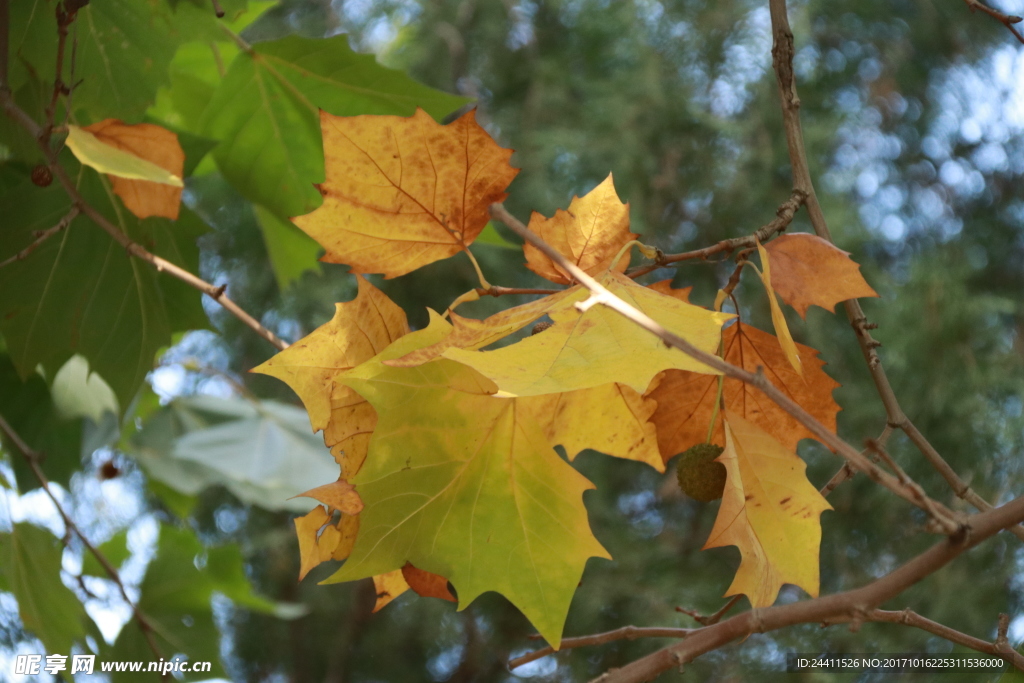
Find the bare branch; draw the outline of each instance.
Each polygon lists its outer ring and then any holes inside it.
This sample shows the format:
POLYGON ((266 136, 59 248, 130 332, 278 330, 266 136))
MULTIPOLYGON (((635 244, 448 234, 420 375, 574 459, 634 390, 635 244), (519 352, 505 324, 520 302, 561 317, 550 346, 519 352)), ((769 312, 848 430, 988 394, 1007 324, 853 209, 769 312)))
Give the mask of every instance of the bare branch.
POLYGON ((638 683, 652 680, 663 672, 753 633, 763 633, 802 623, 818 623, 847 615, 852 620, 859 612, 861 620, 879 605, 897 596, 908 588, 941 568, 963 553, 1002 530, 1024 521, 1024 497, 1020 497, 1001 507, 969 517, 966 532, 944 539, 892 572, 860 588, 804 601, 748 611, 712 626, 699 629, 680 643, 669 646, 622 667, 605 673, 591 683, 638 683))
POLYGON ((639 267, 629 272, 628 277, 636 278, 658 268, 689 260, 699 259, 704 260, 715 254, 724 252, 728 254, 738 249, 755 247, 757 241, 765 242, 777 233, 784 231, 791 223, 796 212, 805 199, 805 195, 802 190, 794 189, 789 198, 776 211, 777 218, 760 228, 751 235, 724 240, 714 245, 693 251, 676 254, 659 254, 654 263, 639 267))
MULTIPOLYGON (((797 92, 793 69, 794 45, 785 0, 770 0, 770 12, 773 30, 773 66, 776 74, 794 184, 794 188, 806 193, 805 205, 812 225, 817 235, 834 243, 823 212, 815 192, 807 161, 799 114, 800 101, 797 92)), ((884 406, 891 426, 903 429, 929 462, 944 478, 957 496, 965 500, 979 510, 989 510, 993 507, 969 487, 916 428, 902 410, 892 388, 877 352, 880 343, 872 337, 870 330, 874 327, 868 322, 858 299, 844 301, 844 308, 856 334, 871 375, 884 406)), ((1024 541, 1024 528, 1015 527, 1009 530, 1024 541)))
MULTIPOLYGON (((612 631, 586 636, 571 638, 566 638, 562 640, 558 651, 603 644, 619 640, 633 640, 641 638, 684 638, 700 629, 644 627, 639 627, 628 625, 612 631)), ((523 655, 509 661, 507 666, 510 670, 552 654, 557 651, 553 648, 549 646, 523 655)))
POLYGON ((12 263, 26 259, 32 253, 46 240, 56 234, 66 229, 79 213, 78 207, 73 207, 60 221, 51 228, 41 231, 35 233, 35 240, 22 250, 10 257, 0 262, 0 269, 12 263))
POLYGON ((743 596, 740 594, 731 598, 725 605, 712 615, 705 616, 695 611, 677 606, 674 610, 688 615, 703 626, 709 626, 718 623, 722 618, 743 596))
POLYGON ((972 13, 979 10, 995 19, 1004 25, 1016 38, 1020 42, 1024 45, 1024 36, 1013 25, 1022 22, 1022 17, 1013 15, 1008 15, 993 8, 989 7, 978 0, 964 0, 965 4, 968 6, 972 13))
POLYGON ((102 552, 93 545, 65 511, 51 489, 49 481, 38 465, 43 455, 36 452, 30 447, 4 418, 0 415, 0 431, 9 439, 24 458, 41 487, 50 499, 64 523, 66 530, 78 536, 86 550, 95 557, 109 577, 118 587, 124 601, 128 604, 137 623, 144 636, 149 647, 158 659, 162 660, 163 656, 153 636, 155 627, 129 596, 118 572, 102 552))
POLYGON ((240 307, 225 294, 225 287, 213 285, 173 263, 153 254, 131 239, 82 197, 51 149, 41 138, 42 130, 36 122, 17 106, 8 90, 0 89, 0 104, 10 117, 38 141, 40 148, 53 172, 76 207, 107 233, 131 255, 151 264, 160 272, 165 272, 209 296, 246 325, 281 351, 289 346, 240 307))
MULTIPOLYGON (((514 217, 500 203, 490 205, 491 217, 500 220, 568 272, 592 293, 590 298, 576 305, 578 309, 584 311, 597 304, 605 305, 660 338, 666 345, 677 348, 701 363, 725 375, 754 386, 811 431, 815 437, 849 462, 856 469, 907 501, 925 510, 917 492, 871 462, 866 456, 833 433, 803 408, 769 382, 763 373, 751 373, 695 346, 681 337, 667 330, 650 317, 623 301, 545 242, 514 217)), ((929 504, 955 525, 957 516, 940 503, 930 500, 929 504)))

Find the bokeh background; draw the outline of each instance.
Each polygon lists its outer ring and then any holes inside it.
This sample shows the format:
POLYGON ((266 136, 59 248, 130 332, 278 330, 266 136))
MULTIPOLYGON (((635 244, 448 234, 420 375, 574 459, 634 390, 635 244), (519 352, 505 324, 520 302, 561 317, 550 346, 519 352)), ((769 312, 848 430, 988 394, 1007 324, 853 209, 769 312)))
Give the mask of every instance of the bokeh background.
MULTIPOLYGON (((795 65, 812 174, 834 237, 857 260, 880 298, 863 302, 903 409, 974 489, 995 504, 1024 493, 1024 48, 1003 26, 956 0, 802 0, 789 3, 797 50, 795 65)), ((244 30, 252 44, 293 34, 314 37, 346 33, 352 47, 433 87, 476 100, 479 119, 522 168, 505 205, 524 221, 535 210, 548 216, 613 173, 619 195, 630 203, 633 232, 671 253, 754 232, 789 195, 791 180, 770 54, 771 34, 767 3, 730 0, 285 0, 244 30)), ((375 615, 372 584, 315 585, 333 571, 325 565, 297 584, 298 556, 291 520, 310 501, 275 502, 304 489, 289 473, 328 482, 333 465, 316 438, 303 434, 301 405, 283 383, 246 372, 270 356, 269 346, 213 304, 206 307, 213 330, 187 333, 165 352, 123 426, 99 409, 86 430, 86 457, 60 495, 91 537, 123 539, 125 579, 135 591, 156 551, 159 525, 174 523, 208 546, 236 543, 255 591, 285 606, 276 615, 251 611, 221 594, 214 597, 217 649, 231 680, 259 682, 582 681, 648 653, 664 641, 626 641, 567 652, 509 672, 507 658, 538 647, 528 622, 501 597, 488 593, 463 612, 437 600, 405 595, 375 615), (210 443, 202 429, 231 425, 235 441, 210 443), (216 456, 217 468, 195 464, 216 456)), ((595 534, 616 559, 589 561, 564 633, 580 636, 626 625, 694 626, 675 606, 714 612, 740 560, 734 547, 701 552, 718 507, 683 498, 672 479, 643 466, 588 452, 575 463, 598 487, 584 496, 595 534)), ((331 318, 334 303, 354 297, 354 280, 343 266, 313 264, 317 249, 304 245, 286 268, 272 259, 257 216, 211 164, 189 180, 184 200, 214 229, 200 239, 202 277, 229 286, 234 299, 291 342, 331 318)), ((884 574, 932 543, 920 512, 859 477, 837 488, 823 517, 822 593, 849 589, 884 574)), ((1024 639, 1024 547, 1002 533, 886 606, 908 608, 981 638, 994 638, 998 612, 1011 613, 1014 645, 1024 639)), ((904 626, 865 624, 858 631, 812 625, 756 636, 703 657, 663 680, 832 680, 828 676, 784 674, 784 652, 956 652, 950 643, 904 626)), ((882 432, 886 417, 845 316, 814 308, 803 322, 788 310, 795 339, 819 349, 838 382, 839 434, 855 445, 882 432)), ((408 311, 413 327, 476 283, 469 261, 459 256, 378 285, 408 311)), ((66 583, 81 596, 108 640, 130 616, 107 581, 75 582, 81 554, 65 550, 66 583)), ((473 248, 491 282, 508 286, 544 286, 513 248, 481 243, 473 248)), ((647 276, 694 287, 693 301, 709 305, 732 266, 690 262, 647 276)), ((26 519, 59 531, 61 526, 43 494, 2 491, 0 526, 26 519)), ((41 651, 21 625, 12 595, 0 592, 0 671, 15 653, 41 651)), ((899 433, 889 447, 903 467, 934 496, 959 507, 943 481, 899 433)), ((821 446, 805 441, 801 447, 812 483, 823 485, 841 463, 821 446)), ((745 319, 768 326, 760 285, 746 281, 738 291, 745 319)), ((514 302, 490 299, 465 305, 465 314, 484 315, 514 302)), ((998 0, 991 5, 1024 15, 1020 0, 998 0)), ((789 230, 811 231, 802 212, 789 230)), ((787 586, 782 603, 806 597, 787 586)), ((993 680, 991 673, 957 680, 993 680)))

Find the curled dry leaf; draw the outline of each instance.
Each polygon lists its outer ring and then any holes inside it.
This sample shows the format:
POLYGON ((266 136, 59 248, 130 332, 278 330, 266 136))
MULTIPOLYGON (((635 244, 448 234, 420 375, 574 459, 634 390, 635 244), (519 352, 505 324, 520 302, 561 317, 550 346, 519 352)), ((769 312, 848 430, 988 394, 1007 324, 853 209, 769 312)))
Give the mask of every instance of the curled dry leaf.
POLYGON ((410 588, 419 595, 423 597, 432 597, 451 602, 457 602, 456 598, 452 595, 448 587, 448 580, 444 577, 417 568, 410 563, 406 563, 401 570, 403 577, 410 588))
POLYGON ((838 248, 828 241, 815 235, 803 233, 796 233, 781 236, 769 242, 765 248, 772 264, 772 286, 782 299, 804 317, 808 308, 813 304, 832 312, 836 303, 854 298, 879 296, 863 278, 858 264, 849 258, 849 253, 838 248))
MULTIPOLYGON (((629 205, 620 200, 615 190, 611 175, 583 197, 574 196, 568 210, 558 209, 551 219, 533 211, 528 227, 570 261, 590 275, 597 276, 610 269, 622 272, 627 268, 630 258, 628 251, 619 258, 617 263, 611 263, 626 244, 638 236, 629 231, 629 205)), ((528 268, 542 277, 559 284, 571 284, 573 280, 572 276, 527 241, 523 246, 528 268)))
MULTIPOLYGON (((756 372, 759 366, 773 384, 834 432, 839 408, 831 392, 840 385, 825 373, 817 350, 797 343, 804 371, 803 376, 795 374, 775 336, 739 321, 723 331, 723 356, 725 360, 750 372, 756 372)), ((662 374, 647 395, 659 404, 652 418, 657 430, 660 450, 666 460, 706 439, 717 394, 717 377, 684 371, 670 370, 662 374)), ((724 378, 723 398, 726 409, 765 430, 789 450, 794 450, 802 438, 816 438, 808 429, 756 389, 736 379, 724 378)), ((726 445, 721 413, 715 419, 711 442, 721 446, 726 445)))
POLYGON ((107 119, 83 128, 69 125, 68 146, 80 161, 109 176, 113 190, 133 214, 140 218, 155 216, 177 219, 179 214, 185 156, 176 134, 158 125, 145 123, 129 125, 115 119, 107 119))
POLYGON ((318 505, 307 514, 294 519, 300 554, 300 569, 299 578, 300 582, 310 570, 329 558, 333 552, 336 545, 331 545, 329 538, 325 543, 320 544, 320 531, 329 520, 327 511, 322 506, 318 505))
POLYGON ((740 549, 741 561, 734 580, 724 595, 746 594, 754 608, 768 607, 774 603, 783 583, 798 585, 814 598, 819 593, 819 557, 821 534, 820 513, 832 508, 807 479, 805 462, 756 425, 727 410, 725 418, 726 447, 717 460, 726 467, 727 477, 721 505, 712 531, 704 549, 733 545, 740 549))
POLYGON ((307 497, 312 498, 328 506, 329 509, 333 508, 349 515, 356 515, 363 509, 363 504, 353 486, 346 481, 340 479, 334 482, 314 488, 294 497, 307 497))
POLYGON ((465 250, 487 225, 489 204, 505 199, 505 189, 518 172, 507 163, 513 151, 499 147, 476 121, 472 110, 448 125, 439 124, 420 108, 412 117, 362 115, 342 118, 321 111, 320 117, 325 157, 326 181, 318 186, 324 202, 317 210, 292 220, 326 249, 325 262, 349 264, 355 273, 382 273, 389 279, 465 250))
POLYGON ((778 339, 787 360, 800 376, 803 372, 799 353, 793 340, 784 314, 777 300, 772 286, 771 265, 768 255, 764 247, 758 241, 757 246, 762 265, 760 276, 765 288, 767 297, 769 301, 772 321, 778 339))

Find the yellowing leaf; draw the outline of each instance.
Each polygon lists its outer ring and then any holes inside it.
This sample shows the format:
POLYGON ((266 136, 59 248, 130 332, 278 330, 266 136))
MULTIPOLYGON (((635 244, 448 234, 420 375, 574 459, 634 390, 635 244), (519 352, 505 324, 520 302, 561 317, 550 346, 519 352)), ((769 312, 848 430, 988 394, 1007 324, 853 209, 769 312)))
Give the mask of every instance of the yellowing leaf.
POLYGON ((419 108, 412 117, 370 116, 337 117, 322 111, 320 117, 325 157, 326 181, 318 186, 323 198, 323 205, 311 213, 292 220, 326 249, 325 262, 350 264, 354 273, 384 273, 389 279, 465 250, 489 222, 488 205, 505 199, 505 189, 518 172, 507 164, 512 152, 497 145, 476 122, 473 110, 444 127, 419 108))
MULTIPOLYGON (((629 205, 620 201, 614 188, 612 174, 582 198, 574 196, 567 211, 559 209, 550 220, 536 211, 531 216, 529 228, 570 261, 589 274, 597 276, 612 268, 620 272, 625 270, 630 260, 628 252, 622 255, 617 264, 612 262, 624 245, 639 236, 629 231, 629 205)), ((528 268, 544 278, 560 284, 569 284, 573 282, 572 276, 528 242, 523 245, 528 268)))
POLYGON ((608 557, 590 531, 581 493, 593 486, 553 451, 540 426, 512 400, 494 398, 495 386, 470 368, 443 358, 414 368, 391 368, 380 362, 391 353, 404 354, 418 336, 429 342, 435 330, 428 328, 400 339, 395 349, 347 373, 343 381, 366 397, 378 412, 378 422, 365 465, 353 480, 364 503, 360 532, 348 561, 328 582, 353 580, 392 572, 408 563, 448 578, 458 591, 460 610, 485 591, 499 591, 517 606, 550 642, 557 645, 573 593, 589 556, 608 557))
POLYGON ((519 398, 518 403, 522 410, 528 411, 541 427, 551 444, 564 446, 570 462, 583 450, 591 448, 611 456, 643 462, 663 472, 664 464, 659 450, 655 425, 649 421, 657 406, 656 402, 645 398, 628 386, 620 384, 608 384, 601 386, 562 393, 519 398))
POLYGON ((746 594, 754 608, 768 607, 774 603, 783 583, 798 585, 814 598, 819 593, 819 554, 821 535, 820 514, 831 507, 806 478, 804 461, 755 425, 727 411, 725 451, 717 458, 727 469, 727 480, 719 512, 705 549, 733 545, 739 548, 742 562, 726 595, 746 594))
POLYGON ((402 569, 398 569, 384 574, 378 575, 372 577, 376 594, 376 601, 372 612, 376 613, 402 594, 409 590, 409 586, 404 577, 402 569))
POLYGON ((295 497, 310 497, 328 506, 329 509, 333 508, 349 515, 356 515, 361 511, 363 504, 353 486, 344 480, 339 480, 329 484, 323 485, 305 492, 295 497))
POLYGON ((772 263, 772 286, 782 299, 804 317, 809 306, 816 305, 832 312, 836 303, 847 299, 879 296, 862 277, 859 265, 849 258, 849 254, 819 236, 803 233, 782 235, 773 240, 765 247, 772 263))
POLYGON ((798 374, 802 374, 800 357, 790 332, 783 312, 777 301, 772 285, 769 257, 763 246, 757 241, 757 248, 761 259, 762 269, 760 273, 770 305, 772 321, 779 341, 788 361, 798 374))
POLYGON ((377 415, 364 399, 347 387, 335 381, 341 373, 373 357, 409 330, 404 311, 379 290, 361 277, 357 277, 358 295, 353 301, 336 305, 336 313, 332 320, 252 371, 273 376, 287 383, 299 396, 306 407, 314 431, 324 430, 325 442, 342 466, 342 478, 349 479, 361 466, 377 415))
POLYGON ((337 526, 340 537, 336 546, 332 554, 331 559, 339 561, 346 559, 349 555, 353 546, 359 530, 359 516, 343 514, 337 526))
POLYGON ((579 287, 574 287, 519 306, 504 310, 483 320, 463 317, 452 311, 450 315, 454 329, 434 344, 413 351, 400 358, 387 361, 386 364, 396 367, 409 367, 416 366, 437 358, 450 348, 473 350, 487 346, 521 329, 535 320, 556 310, 561 310, 587 298, 587 291, 579 287))
POLYGON ((126 207, 139 218, 157 216, 178 219, 185 156, 175 133, 156 125, 144 123, 129 125, 115 119, 107 119, 84 128, 69 125, 67 145, 82 163, 110 176, 114 192, 124 201, 126 207))
MULTIPOLYGON (((495 382, 506 395, 523 396, 557 393, 618 382, 643 393, 656 373, 671 368, 713 373, 710 369, 677 350, 666 347, 659 338, 606 307, 597 305, 582 313, 573 307, 565 306, 551 311, 552 327, 509 346, 490 351, 475 351, 453 348, 445 350, 443 356, 473 367, 495 382)), ((613 293, 653 318, 668 329, 682 336, 699 348, 712 353, 717 351, 722 324, 734 316, 696 307, 637 284, 622 274, 610 272, 603 279, 604 285, 613 293)))
POLYGON ((419 595, 423 597, 432 597, 451 602, 457 602, 456 598, 452 595, 448 588, 448 582, 446 578, 417 568, 410 563, 406 563, 401 570, 403 577, 410 588, 419 595))
MULTIPOLYGON (((771 334, 738 321, 723 331, 723 356, 725 360, 750 372, 756 372, 759 365, 772 384, 803 407, 833 432, 836 428, 836 415, 840 409, 831 392, 840 385, 823 371, 824 363, 814 348, 797 344, 805 374, 799 376, 789 363, 777 339, 771 334)), ((656 425, 660 451, 666 460, 696 444, 705 441, 714 410, 718 379, 713 376, 669 369, 646 395, 658 403, 651 420, 656 425)), ((723 398, 726 409, 753 423, 770 434, 786 448, 795 451, 799 440, 816 437, 810 431, 757 389, 736 379, 724 378, 723 398)), ((721 413, 716 418, 711 442, 724 447, 725 439, 721 413)))

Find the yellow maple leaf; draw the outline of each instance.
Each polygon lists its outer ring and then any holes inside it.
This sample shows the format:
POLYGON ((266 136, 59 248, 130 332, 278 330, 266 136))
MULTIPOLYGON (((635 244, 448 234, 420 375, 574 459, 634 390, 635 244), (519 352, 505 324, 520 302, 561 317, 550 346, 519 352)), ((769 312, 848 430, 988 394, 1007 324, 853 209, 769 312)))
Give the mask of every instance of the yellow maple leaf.
POLYGON ((765 247, 772 263, 772 286, 782 299, 804 317, 809 306, 817 305, 833 313, 835 304, 848 299, 879 296, 861 275, 859 265, 849 258, 849 254, 822 238, 805 232, 779 236, 765 247))
POLYGON ((821 534, 820 513, 832 508, 807 479, 803 460, 785 448, 759 427, 726 410, 725 423, 726 447, 717 460, 726 467, 727 479, 716 522, 704 549, 733 545, 740 549, 741 563, 726 596, 746 594, 754 608, 767 607, 774 603, 783 583, 798 585, 814 598, 819 593, 819 557, 821 534))
MULTIPOLYGON (((630 261, 629 252, 624 253, 616 264, 612 262, 626 244, 639 236, 629 231, 629 204, 621 202, 614 188, 612 174, 583 197, 573 196, 568 210, 558 209, 551 219, 533 211, 528 227, 574 264, 589 274, 596 276, 610 269, 624 272, 630 261)), ((546 279, 561 284, 573 283, 571 275, 528 242, 523 246, 528 268, 546 279)))
POLYGON ((313 212, 292 220, 326 249, 325 262, 350 264, 354 273, 382 273, 389 279, 465 250, 487 225, 489 204, 505 199, 505 189, 518 172, 507 163, 513 151, 499 147, 476 121, 474 110, 445 126, 439 124, 419 108, 412 117, 362 115, 342 118, 320 111, 325 158, 326 181, 318 186, 324 203, 313 212))
POLYGON ((107 119, 83 128, 70 124, 67 145, 81 162, 109 176, 113 190, 133 214, 140 218, 155 216, 177 219, 179 214, 185 156, 175 133, 155 124, 125 124, 115 119, 107 119))
MULTIPOLYGON (((798 375, 789 363, 777 337, 740 321, 722 331, 723 359, 750 372, 756 372, 759 366, 766 376, 779 390, 802 406, 834 433, 836 426, 836 415, 840 409, 831 392, 840 385, 825 372, 817 350, 797 343, 804 375, 798 375)), ((660 375, 646 395, 658 404, 650 420, 656 425, 660 450, 666 460, 705 440, 713 417, 718 383, 718 377, 677 370, 669 370, 660 375)), ((727 409, 765 430, 788 449, 795 451, 799 440, 816 436, 756 388, 739 380, 725 377, 722 398, 727 409)), ((715 418, 711 442, 721 446, 726 444, 721 412, 715 418)))
MULTIPOLYGON (((613 383, 623 384, 643 393, 656 373, 671 368, 714 374, 713 370, 677 350, 669 348, 656 336, 604 306, 594 306, 582 313, 572 306, 573 298, 567 298, 549 312, 554 324, 542 332, 505 347, 489 351, 476 351, 457 348, 445 349, 443 356, 473 367, 496 383, 505 395, 522 396, 558 393, 613 383)), ((676 298, 639 285, 620 273, 609 272, 602 279, 603 284, 613 293, 700 348, 710 353, 717 351, 722 323, 735 316, 706 310, 683 302, 676 298)), ((573 288, 576 297, 586 298, 586 293, 573 288)))
POLYGON ((317 505, 307 514, 294 519, 300 554, 300 566, 299 581, 303 579, 309 571, 330 557, 336 546, 330 534, 324 543, 320 543, 320 531, 332 528, 323 526, 329 521, 329 516, 324 507, 317 505))
POLYGON ((357 472, 365 458, 367 446, 376 421, 376 414, 364 399, 347 387, 336 382, 339 375, 373 357, 409 331, 405 312, 378 289, 357 275, 358 293, 354 301, 337 304, 334 319, 251 371, 273 376, 287 383, 302 400, 308 412, 313 430, 324 431, 325 442, 342 466, 342 478, 348 479, 357 472))

